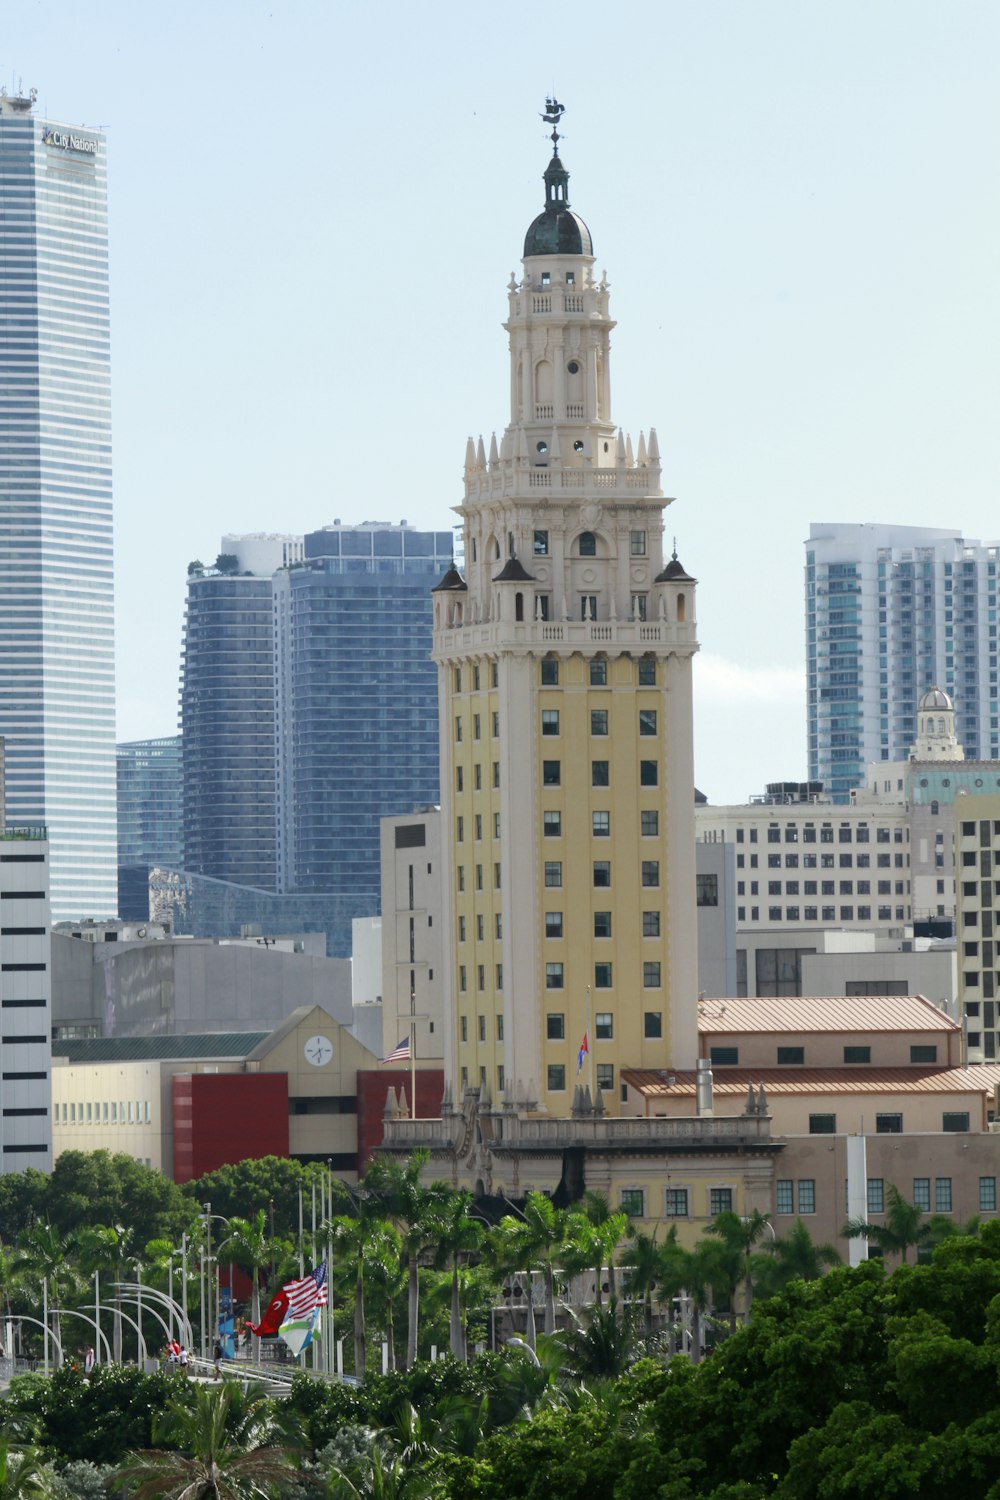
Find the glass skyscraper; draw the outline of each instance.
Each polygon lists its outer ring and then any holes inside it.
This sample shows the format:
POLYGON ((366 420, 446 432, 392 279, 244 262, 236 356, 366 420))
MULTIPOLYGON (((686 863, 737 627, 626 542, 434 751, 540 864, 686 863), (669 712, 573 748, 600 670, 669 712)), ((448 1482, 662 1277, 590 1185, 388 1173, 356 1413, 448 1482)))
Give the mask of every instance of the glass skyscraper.
POLYGON ((181 741, 179 736, 121 743, 117 749, 118 858, 118 912, 120 919, 145 921, 149 918, 148 871, 154 864, 177 868, 183 860, 181 741))
POLYGON ((351 953, 351 918, 378 912, 380 883, 379 819, 438 801, 436 670, 431 661, 431 589, 452 561, 452 534, 379 523, 348 526, 337 523, 299 539, 301 555, 285 564, 288 538, 227 538, 233 572, 197 569, 189 580, 182 689, 185 860, 174 914, 182 930, 223 934, 249 922, 283 930, 326 930, 331 954, 351 953))
POLYGON ((31 98, 7 96, 0 94, 0 405, 0 730, 6 745, 8 823, 48 825, 51 848, 52 920, 114 915, 117 909, 116 799, 108 264, 105 139, 100 132, 39 118, 31 98))
POLYGON ((806 547, 805 584, 809 778, 822 781, 835 801, 846 802, 853 788, 864 784, 869 763, 906 761, 917 736, 917 705, 924 692, 937 685, 954 700, 957 736, 969 760, 1000 757, 997 575, 1000 544, 964 538, 958 530, 890 525, 834 523, 812 525, 806 547))

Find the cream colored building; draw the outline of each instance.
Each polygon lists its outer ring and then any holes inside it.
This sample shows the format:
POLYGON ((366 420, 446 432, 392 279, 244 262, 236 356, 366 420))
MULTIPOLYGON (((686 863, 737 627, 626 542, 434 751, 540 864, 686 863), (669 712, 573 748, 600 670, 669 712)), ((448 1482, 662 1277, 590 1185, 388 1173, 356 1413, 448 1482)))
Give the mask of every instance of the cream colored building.
POLYGON ((611 408, 611 320, 607 277, 597 279, 590 232, 568 205, 568 174, 555 154, 545 172, 545 208, 527 229, 521 278, 510 278, 506 325, 510 357, 510 417, 500 440, 468 442, 462 516, 465 577, 453 567, 435 591, 433 655, 438 664, 444 880, 445 1075, 454 1099, 473 1087, 557 1118, 570 1114, 580 1043, 588 1036, 587 1079, 608 1113, 617 1113, 622 1066, 692 1066, 697 1049, 691 663, 696 648, 695 583, 675 557, 665 564, 660 455, 654 430, 634 443, 618 427, 611 408))
POLYGON ((443 942, 444 928, 440 808, 416 808, 412 814, 382 818, 380 825, 381 869, 381 937, 383 1056, 388 1055, 413 1032, 416 1066, 442 1068, 445 1027, 443 942))

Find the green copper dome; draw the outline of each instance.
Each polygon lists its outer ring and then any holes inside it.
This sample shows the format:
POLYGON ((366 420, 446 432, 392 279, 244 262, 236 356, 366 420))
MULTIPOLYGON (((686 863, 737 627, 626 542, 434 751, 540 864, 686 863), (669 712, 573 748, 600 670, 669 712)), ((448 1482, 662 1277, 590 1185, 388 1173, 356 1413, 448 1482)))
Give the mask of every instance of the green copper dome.
POLYGON ((593 256, 594 252, 590 232, 582 218, 570 210, 568 196, 569 175, 558 156, 554 155, 549 162, 544 177, 546 188, 546 203, 544 211, 530 225, 524 241, 524 257, 563 254, 593 256))

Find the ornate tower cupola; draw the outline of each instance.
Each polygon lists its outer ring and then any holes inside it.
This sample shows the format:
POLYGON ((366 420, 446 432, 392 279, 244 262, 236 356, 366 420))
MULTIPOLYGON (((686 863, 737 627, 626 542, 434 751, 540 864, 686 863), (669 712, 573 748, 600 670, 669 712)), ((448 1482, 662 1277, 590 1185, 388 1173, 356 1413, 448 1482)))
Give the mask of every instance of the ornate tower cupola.
POLYGON ((919 699, 917 715, 917 739, 910 756, 919 761, 935 760, 961 760, 965 759, 963 746, 957 742, 954 705, 950 696, 935 684, 919 699))

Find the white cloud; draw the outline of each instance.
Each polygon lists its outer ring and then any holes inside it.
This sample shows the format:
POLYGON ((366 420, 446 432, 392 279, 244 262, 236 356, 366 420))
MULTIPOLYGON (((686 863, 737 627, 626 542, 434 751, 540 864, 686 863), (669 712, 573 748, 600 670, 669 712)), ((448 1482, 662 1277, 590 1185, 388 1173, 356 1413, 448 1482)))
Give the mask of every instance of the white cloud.
POLYGON ((700 652, 694 659, 694 688, 697 699, 704 703, 743 704, 749 702, 778 704, 805 703, 805 675, 803 669, 780 666, 747 666, 710 653, 700 652))

